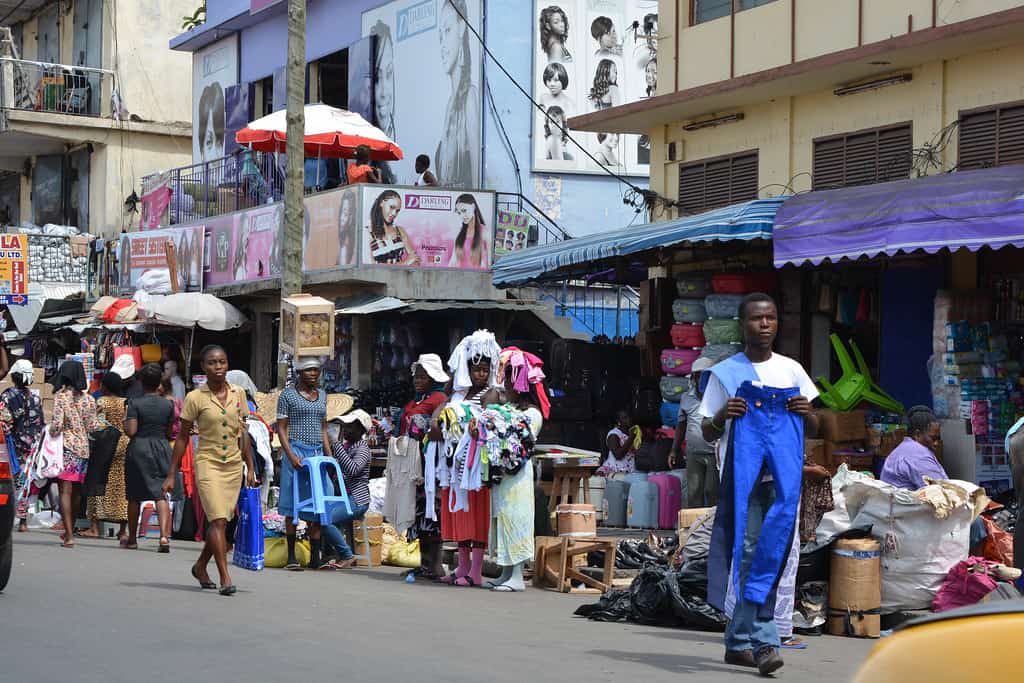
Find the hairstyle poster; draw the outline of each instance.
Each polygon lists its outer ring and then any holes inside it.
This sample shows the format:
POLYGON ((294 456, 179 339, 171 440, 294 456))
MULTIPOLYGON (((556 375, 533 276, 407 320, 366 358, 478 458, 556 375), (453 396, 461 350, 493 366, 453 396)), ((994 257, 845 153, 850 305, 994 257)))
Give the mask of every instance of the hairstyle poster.
POLYGON ((217 160, 225 155, 226 129, 226 91, 231 86, 238 85, 238 39, 236 33, 194 53, 192 91, 193 95, 193 163, 217 160))
POLYGON ((229 86, 225 88, 225 126, 224 155, 230 155, 241 147, 236 141, 236 134, 248 125, 252 118, 252 105, 250 97, 250 88, 248 84, 229 86))
POLYGON ((350 267, 356 264, 357 227, 359 223, 359 194, 356 187, 351 187, 313 195, 305 199, 303 245, 304 269, 308 271, 350 267))
POLYGON ((359 189, 362 195, 361 239, 362 241, 362 265, 452 269, 486 271, 492 264, 495 206, 494 194, 489 192, 467 192, 436 190, 422 190, 418 188, 386 188, 363 185, 359 189))
POLYGON ((283 218, 283 204, 278 203, 231 214, 213 217, 206 220, 206 229, 209 234, 212 252, 206 279, 206 286, 221 286, 277 277, 280 275, 280 241, 278 237, 283 218))
POLYGON ((533 94, 545 112, 535 111, 533 130, 534 149, 533 166, 535 171, 603 174, 602 166, 621 175, 644 176, 649 175, 650 143, 641 144, 641 136, 610 133, 573 133, 565 123, 572 117, 607 109, 654 96, 657 82, 657 0, 535 0, 533 94), (574 144, 573 139, 585 148, 586 153, 574 144))
POLYGON ((174 244, 178 283, 180 291, 196 292, 202 290, 204 235, 204 229, 201 225, 181 228, 122 233, 118 249, 118 259, 120 288, 123 293, 133 293, 143 275, 151 270, 168 270, 166 243, 174 244))
POLYGON ((347 74, 348 90, 348 110, 362 115, 367 121, 374 121, 373 81, 374 75, 373 63, 375 51, 374 47, 375 39, 368 36, 348 46, 348 70, 347 74))
POLYGON ((522 250, 528 246, 530 223, 530 218, 528 214, 503 210, 497 212, 497 222, 494 241, 494 252, 496 258, 512 252, 522 250))
POLYGON ((382 172, 386 183, 413 185, 417 175, 414 164, 418 155, 424 154, 430 157, 430 168, 442 186, 454 189, 480 188, 482 124, 482 50, 479 42, 469 29, 470 25, 483 36, 481 0, 395 0, 361 15, 363 36, 375 36, 373 87, 374 122, 405 151, 405 160, 383 164, 382 172))

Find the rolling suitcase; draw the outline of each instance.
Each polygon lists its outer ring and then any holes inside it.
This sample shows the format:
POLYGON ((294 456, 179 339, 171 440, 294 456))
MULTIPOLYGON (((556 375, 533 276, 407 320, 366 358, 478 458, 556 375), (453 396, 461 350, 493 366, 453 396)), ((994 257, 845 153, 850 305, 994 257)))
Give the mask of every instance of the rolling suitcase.
POLYGON ((741 344, 743 341, 743 332, 739 321, 732 319, 717 319, 707 321, 704 327, 704 331, 708 345, 733 344, 741 344))
POLYGON ((662 402, 660 414, 661 414, 662 426, 669 427, 675 429, 678 425, 679 421, 678 411, 679 413, 679 404, 667 401, 662 402))
POLYGON ((686 469, 673 469, 667 473, 675 477, 680 480, 681 486, 681 492, 680 501, 681 507, 685 507, 688 500, 688 496, 687 473, 686 469))
POLYGON ((649 481, 657 487, 658 495, 658 527, 664 529, 675 529, 678 522, 678 511, 682 504, 680 479, 668 473, 656 473, 649 476, 649 481))
POLYGON ((693 362, 700 356, 701 351, 696 349, 667 349, 662 351, 660 358, 662 371, 667 374, 677 376, 684 376, 690 374, 693 362))
POLYGON ((674 321, 678 323, 703 323, 707 316, 703 299, 695 298, 691 299, 685 298, 675 299, 672 305, 672 309, 674 321))
POLYGON ((706 342, 703 328, 703 324, 675 323, 670 330, 670 334, 673 345, 677 348, 699 348, 705 346, 706 342))
POLYGON ((713 275, 711 283, 714 293, 743 294, 754 292, 770 293, 776 289, 777 283, 776 273, 770 271, 757 272, 725 273, 713 275))
POLYGON ((658 487, 652 482, 646 480, 631 483, 629 491, 627 509, 627 526, 631 528, 653 529, 658 528, 658 487))
POLYGON ((683 394, 689 389, 690 383, 688 377, 680 377, 668 375, 661 378, 659 384, 660 390, 663 400, 675 403, 679 403, 683 394))
POLYGON ((606 479, 602 507, 604 525, 612 527, 624 527, 626 523, 628 499, 631 484, 625 480, 606 479))
POLYGON ((711 290, 710 283, 706 277, 682 277, 677 280, 676 286, 679 297, 686 298, 698 298, 706 296, 711 290))
MULTIPOLYGON (((713 294, 706 297, 704 301, 706 316, 713 319, 731 319, 739 317, 739 306, 743 299, 743 296, 735 294, 713 294)), ((704 329, 706 337, 708 330, 704 329)))

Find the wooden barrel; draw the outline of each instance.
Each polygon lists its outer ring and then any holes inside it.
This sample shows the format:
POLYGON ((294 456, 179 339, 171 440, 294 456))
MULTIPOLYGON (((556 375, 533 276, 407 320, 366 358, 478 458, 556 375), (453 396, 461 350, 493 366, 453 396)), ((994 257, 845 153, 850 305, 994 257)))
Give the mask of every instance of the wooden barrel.
POLYGON ((556 509, 557 528, 559 536, 568 537, 585 537, 594 538, 597 534, 597 518, 594 506, 590 504, 559 504, 556 509))
POLYGON ((831 574, 829 588, 829 609, 828 630, 830 634, 857 637, 879 638, 880 632, 880 613, 881 601, 880 578, 880 544, 874 538, 840 539, 834 543, 831 555, 831 574))

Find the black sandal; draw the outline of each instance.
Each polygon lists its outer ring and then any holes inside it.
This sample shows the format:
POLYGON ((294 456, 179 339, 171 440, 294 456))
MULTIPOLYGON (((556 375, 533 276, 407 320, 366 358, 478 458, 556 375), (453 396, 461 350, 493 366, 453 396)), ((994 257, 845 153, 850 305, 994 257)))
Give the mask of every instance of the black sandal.
POLYGON ((157 552, 166 554, 170 552, 170 544, 169 540, 165 537, 160 539, 161 542, 159 543, 157 552))
POLYGON ((194 578, 198 581, 201 588, 202 589, 212 590, 217 588, 216 584, 212 582, 203 582, 198 575, 197 566, 193 565, 191 569, 191 573, 194 578))
POLYGON ((237 593, 237 588, 234 584, 227 586, 219 588, 219 594, 223 596, 231 596, 237 593))

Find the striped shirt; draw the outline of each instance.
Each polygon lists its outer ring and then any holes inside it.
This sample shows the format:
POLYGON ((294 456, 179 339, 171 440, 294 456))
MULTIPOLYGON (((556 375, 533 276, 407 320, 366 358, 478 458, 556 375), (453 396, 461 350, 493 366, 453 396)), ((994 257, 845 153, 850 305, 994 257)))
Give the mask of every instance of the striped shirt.
POLYGON ((365 438, 354 444, 349 444, 343 440, 335 441, 332 445, 332 456, 339 464, 345 479, 346 490, 351 501, 354 505, 370 505, 370 495, 368 486, 371 458, 371 453, 365 438))

